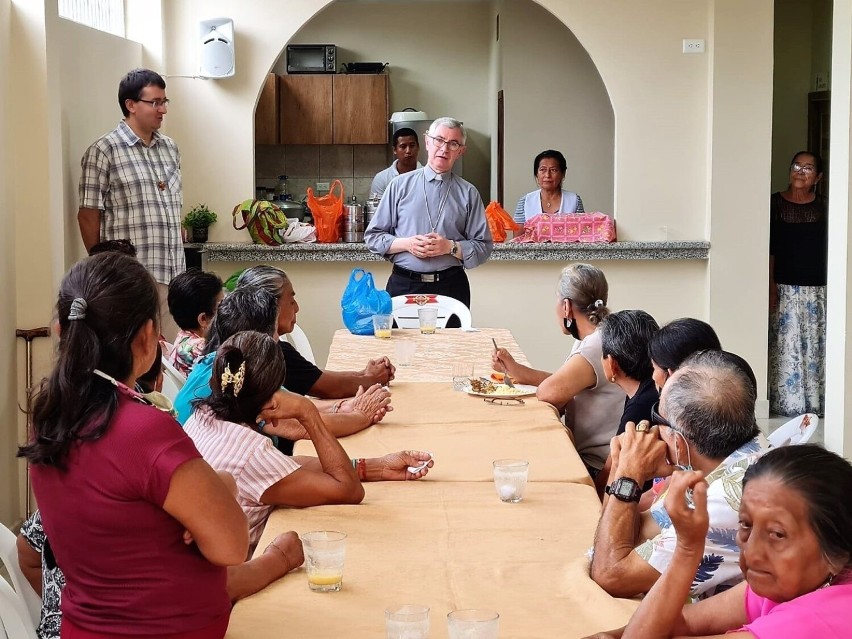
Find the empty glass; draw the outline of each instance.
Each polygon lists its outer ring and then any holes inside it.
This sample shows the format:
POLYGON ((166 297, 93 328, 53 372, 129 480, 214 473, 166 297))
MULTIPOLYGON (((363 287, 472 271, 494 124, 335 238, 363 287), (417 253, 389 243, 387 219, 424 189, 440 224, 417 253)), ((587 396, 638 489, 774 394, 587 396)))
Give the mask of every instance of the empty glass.
POLYGON ((317 592, 336 592, 341 590, 346 547, 346 533, 331 531, 312 531, 301 536, 306 562, 306 569, 310 590, 317 592))
POLYGON ((453 389, 456 391, 462 391, 469 387, 470 379, 474 376, 475 365, 471 361, 455 361, 452 369, 453 389))
POLYGON ((397 364, 401 366, 407 366, 411 364, 416 350, 416 342, 412 339, 402 339, 398 340, 395 340, 395 347, 397 364))
POLYGON ((508 459, 493 461, 493 474, 495 486, 498 495, 503 502, 516 503, 522 500, 528 478, 529 462, 522 460, 508 459))
POLYGON ((498 639, 499 627, 499 613, 489 610, 469 609, 471 610, 459 610, 452 612, 447 615, 449 639, 498 639))
POLYGON ((385 613, 386 639, 428 639, 430 627, 429 616, 430 609, 425 606, 409 604, 386 609, 385 613))

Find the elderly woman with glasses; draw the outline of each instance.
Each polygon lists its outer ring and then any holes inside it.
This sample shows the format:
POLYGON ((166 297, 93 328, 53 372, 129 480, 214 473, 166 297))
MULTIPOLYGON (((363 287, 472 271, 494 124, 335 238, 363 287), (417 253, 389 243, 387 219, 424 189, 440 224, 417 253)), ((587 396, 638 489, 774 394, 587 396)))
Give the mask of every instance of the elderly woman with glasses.
POLYGON ((708 485, 701 471, 675 473, 665 505, 680 540, 670 565, 645 598, 625 629, 595 635, 595 639, 616 638, 667 639, 671 637, 735 637, 745 639, 808 639, 815 637, 838 639, 850 636, 848 611, 852 602, 852 485, 852 468, 848 461, 814 444, 773 449, 744 472, 736 538, 745 582, 707 600, 683 607, 682 603, 694 579, 695 569, 706 555, 705 539, 713 527, 708 511, 708 485))
POLYGON ((567 191, 562 189, 563 182, 567 171, 567 163, 563 153, 550 149, 540 153, 535 157, 533 174, 539 189, 531 192, 520 198, 514 214, 514 219, 517 223, 521 224, 537 215, 542 213, 565 214, 579 214, 585 212, 582 200, 578 194, 572 191, 567 191))
POLYGON ((769 354, 769 395, 771 412, 783 415, 794 415, 811 412, 822 415, 825 389, 825 312, 827 265, 827 226, 826 203, 815 190, 823 176, 821 158, 812 152, 798 152, 791 162, 789 186, 785 191, 773 194, 770 201, 770 258, 769 271, 770 329, 769 354))

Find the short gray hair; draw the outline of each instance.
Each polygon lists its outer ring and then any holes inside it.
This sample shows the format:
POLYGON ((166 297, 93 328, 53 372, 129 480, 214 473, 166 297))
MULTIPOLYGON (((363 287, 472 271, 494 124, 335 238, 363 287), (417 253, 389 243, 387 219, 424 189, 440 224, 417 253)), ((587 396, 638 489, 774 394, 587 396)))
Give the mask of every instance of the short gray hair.
POLYGON ((435 132, 439 127, 444 126, 450 129, 460 129, 462 137, 462 146, 466 145, 466 139, 467 137, 465 128, 462 122, 450 117, 440 117, 433 121, 428 129, 428 133, 430 136, 434 136, 435 132))
POLYGON ((231 336, 242 331, 256 331, 271 335, 275 332, 278 318, 278 302, 274 295, 261 287, 253 286, 241 286, 224 298, 219 306, 208 331, 208 340, 205 350, 205 355, 214 352, 231 336))
POLYGON ((283 293, 286 285, 289 281, 287 274, 282 270, 276 267, 268 265, 258 265, 247 269, 241 274, 236 284, 236 288, 241 288, 247 286, 254 286, 265 290, 273 296, 277 303, 283 293))
POLYGON ((758 434, 755 416, 756 390, 747 373, 743 368, 744 360, 727 351, 701 351, 688 358, 667 383, 664 388, 661 401, 668 420, 674 428, 680 431, 697 452, 711 459, 724 459, 758 434))
POLYGON ((605 275, 600 269, 588 264, 578 263, 563 268, 557 288, 557 292, 561 299, 570 299, 583 314, 595 325, 599 324, 611 311, 606 307, 608 295, 608 285, 605 275))

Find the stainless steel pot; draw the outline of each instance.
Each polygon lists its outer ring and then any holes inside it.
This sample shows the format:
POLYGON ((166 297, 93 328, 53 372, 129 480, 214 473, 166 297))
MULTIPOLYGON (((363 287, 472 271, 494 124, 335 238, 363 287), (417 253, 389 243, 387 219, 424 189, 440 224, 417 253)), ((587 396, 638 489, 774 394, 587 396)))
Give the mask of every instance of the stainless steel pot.
POLYGON ((343 218, 342 216, 343 234, 343 242, 363 242, 364 231, 365 227, 364 220, 364 210, 361 204, 358 203, 354 195, 350 202, 344 205, 343 218))
POLYGON ((306 212, 305 208, 302 203, 290 200, 283 201, 276 201, 273 203, 282 210, 288 218, 298 218, 301 222, 306 212))

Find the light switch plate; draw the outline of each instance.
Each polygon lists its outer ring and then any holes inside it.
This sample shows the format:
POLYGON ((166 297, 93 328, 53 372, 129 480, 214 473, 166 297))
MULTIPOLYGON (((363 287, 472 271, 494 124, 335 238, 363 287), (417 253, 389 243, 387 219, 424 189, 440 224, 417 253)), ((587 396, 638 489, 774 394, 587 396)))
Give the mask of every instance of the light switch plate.
POLYGON ((705 39, 683 39, 682 49, 683 53, 705 53, 705 39))
POLYGON ((328 191, 330 187, 330 183, 328 182, 317 182, 316 185, 316 190, 319 191, 328 191))

